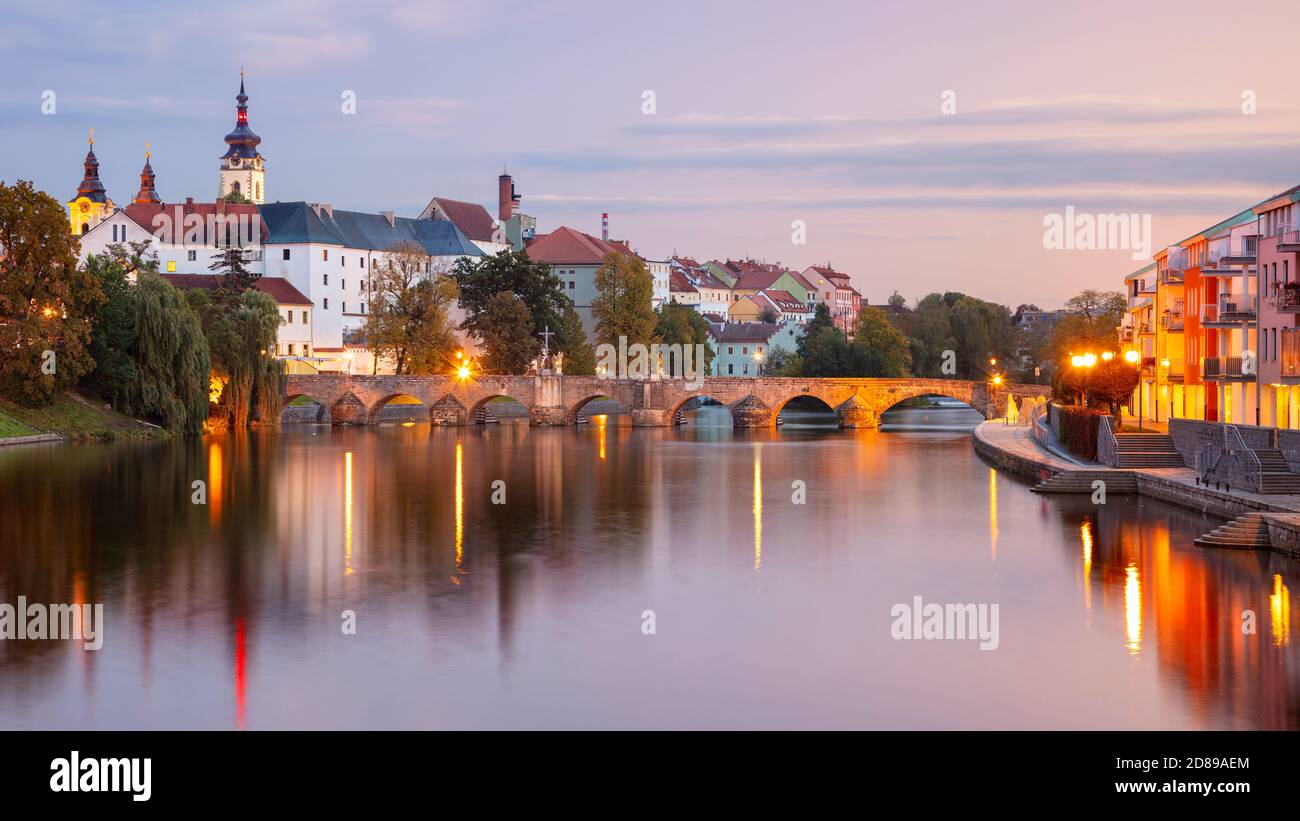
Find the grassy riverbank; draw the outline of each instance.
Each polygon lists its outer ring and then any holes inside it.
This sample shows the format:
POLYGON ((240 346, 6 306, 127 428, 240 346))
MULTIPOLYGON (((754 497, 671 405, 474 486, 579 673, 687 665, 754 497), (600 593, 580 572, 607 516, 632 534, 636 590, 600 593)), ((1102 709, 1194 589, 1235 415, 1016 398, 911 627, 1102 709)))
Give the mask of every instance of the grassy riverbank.
POLYGON ((165 431, 139 422, 131 418, 108 409, 104 404, 85 399, 75 394, 65 394, 46 407, 28 408, 0 397, 0 437, 25 436, 40 433, 52 433, 76 440, 109 440, 123 438, 147 438, 167 435, 165 431))

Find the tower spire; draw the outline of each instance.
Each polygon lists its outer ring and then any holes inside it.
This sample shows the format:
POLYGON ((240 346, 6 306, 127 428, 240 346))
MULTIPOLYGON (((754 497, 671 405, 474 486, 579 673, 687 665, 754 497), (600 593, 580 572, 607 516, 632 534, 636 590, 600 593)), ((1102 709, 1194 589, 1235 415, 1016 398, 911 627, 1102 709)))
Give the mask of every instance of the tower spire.
POLYGON ((146 162, 141 172, 141 186, 133 200, 133 204, 162 204, 156 192, 155 181, 155 175, 151 167, 150 160, 151 155, 150 144, 146 142, 146 162))
POLYGON ((92 127, 88 140, 89 148, 83 164, 84 172, 83 179, 77 190, 75 198, 85 197, 93 202, 103 203, 108 201, 106 190, 99 177, 99 163, 93 149, 94 140, 92 127))

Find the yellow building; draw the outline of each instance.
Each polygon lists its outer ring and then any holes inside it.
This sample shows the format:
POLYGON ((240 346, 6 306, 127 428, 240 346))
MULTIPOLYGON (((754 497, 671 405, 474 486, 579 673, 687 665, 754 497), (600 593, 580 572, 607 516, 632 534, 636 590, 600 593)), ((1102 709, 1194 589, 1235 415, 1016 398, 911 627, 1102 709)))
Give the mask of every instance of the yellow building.
POLYGON ((113 213, 115 206, 107 194, 105 188, 99 178, 99 164, 93 150, 93 129, 89 141, 90 146, 84 165, 85 175, 73 199, 66 203, 73 236, 81 236, 113 213))

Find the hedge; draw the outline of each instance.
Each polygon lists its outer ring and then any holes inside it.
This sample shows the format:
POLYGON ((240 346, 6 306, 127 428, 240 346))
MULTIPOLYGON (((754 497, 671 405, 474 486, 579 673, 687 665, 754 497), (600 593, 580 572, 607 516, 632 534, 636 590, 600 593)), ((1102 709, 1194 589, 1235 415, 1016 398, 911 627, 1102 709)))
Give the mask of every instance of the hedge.
POLYGON ((1102 417, 1108 415, 1106 411, 1098 409, 1058 405, 1059 427, 1061 442, 1071 453, 1088 461, 1096 461, 1100 421, 1102 417))

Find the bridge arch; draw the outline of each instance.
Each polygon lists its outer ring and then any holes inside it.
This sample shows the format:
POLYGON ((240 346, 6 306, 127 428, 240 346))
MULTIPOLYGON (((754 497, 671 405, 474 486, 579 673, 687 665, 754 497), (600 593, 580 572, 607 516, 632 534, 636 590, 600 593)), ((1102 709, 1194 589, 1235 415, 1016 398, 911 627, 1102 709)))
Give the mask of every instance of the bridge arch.
POLYGON ((620 409, 620 413, 629 413, 631 409, 617 397, 607 393, 593 393, 572 404, 565 415, 565 424, 576 424, 584 409, 594 401, 610 401, 616 403, 620 409))
POLYGON ((391 406, 400 406, 412 409, 408 413, 390 412, 394 417, 391 421, 413 421, 417 419, 428 420, 430 409, 419 397, 403 392, 395 392, 386 395, 377 400, 369 409, 371 423, 377 423, 384 420, 385 410, 391 406))
POLYGON ((500 417, 492 412, 490 406, 496 400, 507 400, 523 407, 526 412, 525 418, 530 418, 532 409, 528 403, 504 392, 495 392, 487 391, 474 402, 469 410, 468 423, 485 423, 489 421, 500 421, 500 417))
POLYGON ((775 421, 791 402, 803 399, 812 399, 824 406, 826 411, 832 413, 836 412, 836 404, 833 399, 813 392, 803 391, 790 395, 771 406, 773 419, 775 421))
POLYGON ((281 423, 287 422, 291 423, 330 422, 329 407, 325 402, 310 394, 304 392, 286 393, 282 403, 280 418, 281 423))

